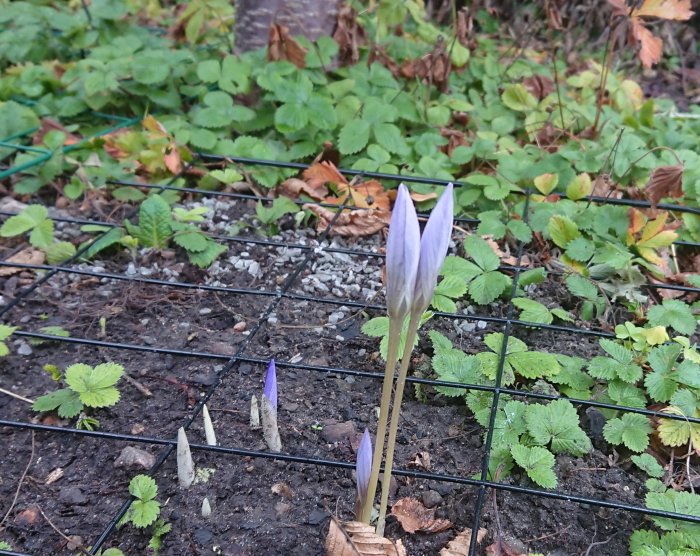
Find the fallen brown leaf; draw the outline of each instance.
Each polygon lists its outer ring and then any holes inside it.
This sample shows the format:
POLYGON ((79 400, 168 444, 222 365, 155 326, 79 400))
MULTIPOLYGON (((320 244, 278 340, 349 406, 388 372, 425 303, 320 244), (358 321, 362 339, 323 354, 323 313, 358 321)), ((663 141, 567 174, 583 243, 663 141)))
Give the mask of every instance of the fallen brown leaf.
POLYGON ((360 208, 374 209, 390 211, 390 201, 387 193, 379 182, 375 180, 370 180, 350 187, 350 192, 355 205, 360 208))
POLYGON ((269 30, 268 47, 268 60, 273 61, 286 60, 301 68, 305 68, 305 56, 308 50, 300 45, 289 33, 289 29, 282 25, 272 23, 269 30))
POLYGON ((427 451, 423 451, 415 454, 407 466, 425 470, 426 471, 430 471, 431 465, 431 459, 430 455, 427 451))
POLYGON ((319 188, 315 188, 305 181, 297 178, 289 178, 280 184, 277 188, 277 194, 286 196, 297 200, 301 194, 305 194, 315 200, 320 201, 329 193, 325 186, 319 188))
POLYGON ((682 181, 684 165, 674 165, 672 166, 662 166, 654 169, 645 187, 645 192, 647 197, 651 203, 653 209, 655 209, 659 201, 663 198, 667 197, 678 198, 683 195, 682 186, 682 181))
POLYGON ((175 144, 170 144, 166 149, 164 156, 164 161, 165 165, 170 172, 174 175, 176 175, 180 173, 182 169, 182 164, 180 152, 175 144))
POLYGON ((339 524, 335 519, 331 519, 329 530, 325 542, 326 556, 407 556, 407 553, 400 540, 393 542, 376 534, 372 526, 358 522, 346 522, 339 524))
MULTIPOLYGON (((45 255, 43 252, 28 246, 7 259, 6 262, 24 264, 39 265, 44 263, 45 255)), ((27 270, 23 268, 2 266, 0 269, 0 277, 9 276, 27 270)))
POLYGON ((348 186, 348 182, 345 177, 341 174, 333 163, 328 161, 311 164, 302 174, 305 180, 311 188, 316 189, 325 188, 328 183, 338 186, 348 186))
POLYGON ((448 529, 452 527, 452 523, 446 519, 435 519, 435 510, 426 508, 420 501, 414 498, 407 497, 399 500, 392 507, 391 513, 399 522, 404 530, 409 533, 414 533, 418 531, 424 533, 437 533, 448 529))
POLYGON ((338 12, 336 28, 333 37, 339 46, 338 58, 341 66, 358 63, 359 59, 359 46, 363 45, 367 42, 365 30, 357 21, 357 12, 348 4, 343 4, 338 12))
MULTIPOLYGON (((472 533, 472 529, 466 529, 457 535, 457 537, 448 543, 447 547, 441 549, 439 556, 468 556, 469 552, 469 548, 471 543, 472 533)), ((488 532, 485 528, 480 528, 477 533, 477 543, 480 544, 486 536, 488 532)))
POLYGON ((487 556, 526 556, 521 552, 514 549, 504 541, 498 538, 494 543, 490 545, 486 548, 486 552, 487 556))
MULTIPOLYGON (((353 236, 353 237, 370 235, 379 231, 389 224, 391 214, 387 211, 368 209, 359 209, 352 211, 344 211, 335 221, 330 233, 343 236, 353 236)), ((335 216, 335 212, 320 206, 309 204, 305 204, 302 208, 307 209, 315 213, 319 219, 317 226, 318 231, 324 231, 329 223, 335 216)))
POLYGON ((35 505, 32 505, 22 511, 16 516, 14 520, 14 524, 18 527, 23 528, 29 528, 34 526, 40 513, 39 507, 35 505))

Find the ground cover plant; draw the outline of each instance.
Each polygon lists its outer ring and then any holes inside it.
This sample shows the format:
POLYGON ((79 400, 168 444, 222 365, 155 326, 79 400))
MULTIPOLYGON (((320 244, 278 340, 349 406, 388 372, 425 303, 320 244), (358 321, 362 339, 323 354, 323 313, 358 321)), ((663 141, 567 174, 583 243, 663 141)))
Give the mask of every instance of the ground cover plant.
POLYGON ((567 2, 474 4, 385 0, 326 7, 334 25, 319 35, 283 12, 263 25, 262 48, 245 47, 248 2, 97 0, 0 2, 0 424, 4 440, 0 551, 117 554, 193 553, 343 554, 350 549, 388 554, 620 554, 673 556, 699 553, 700 363, 698 340, 700 265, 697 44, 684 33, 696 22, 689 1, 593 2, 574 11, 567 2), (382 460, 387 470, 380 504, 374 497, 382 460), (441 225, 444 237, 416 250, 420 233, 433 238, 441 225), (416 263, 422 286, 416 298, 410 269, 416 263), (400 356, 401 366, 391 412, 392 378, 400 356))

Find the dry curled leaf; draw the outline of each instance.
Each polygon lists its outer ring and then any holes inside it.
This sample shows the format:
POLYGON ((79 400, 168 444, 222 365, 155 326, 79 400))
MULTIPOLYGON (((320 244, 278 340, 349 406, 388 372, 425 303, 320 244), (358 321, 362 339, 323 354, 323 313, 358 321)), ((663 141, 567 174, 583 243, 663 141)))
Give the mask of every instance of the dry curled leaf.
MULTIPOLYGON (((472 529, 466 529, 457 535, 457 537, 448 543, 447 547, 441 549, 439 556, 468 556, 472 535, 472 529)), ((487 530, 484 528, 480 528, 477 533, 477 543, 481 543, 487 535, 487 530)))
POLYGON ((452 527, 452 523, 446 519, 435 519, 435 510, 426 508, 420 501, 414 498, 407 497, 399 500, 392 507, 391 513, 399 522, 404 530, 409 533, 421 532, 424 533, 437 533, 443 531, 452 527))
POLYGON ((659 201, 663 198, 667 197, 678 198, 683 195, 682 186, 682 181, 684 165, 673 165, 671 166, 661 166, 653 170, 645 187, 645 192, 647 197, 651 203, 653 209, 655 209, 659 201))
POLYGON ((359 46, 363 45, 367 42, 365 30, 357 21, 357 12, 348 4, 344 4, 340 9, 338 13, 336 28, 333 37, 339 46, 339 61, 341 66, 358 63, 359 59, 359 46))
MULTIPOLYGON (((29 247, 27 247, 8 258, 5 262, 14 263, 36 265, 40 265, 44 263, 45 255, 42 251, 29 247)), ((0 277, 9 276, 27 270, 23 268, 3 266, 0 269, 0 277)))
MULTIPOLYGON (((329 233, 336 235, 356 237, 370 235, 375 233, 387 226, 390 220, 391 213, 387 211, 370 209, 360 209, 352 211, 343 211, 334 222, 333 226, 329 233)), ((306 204, 301 208, 311 210, 319 219, 317 226, 318 231, 324 231, 334 217, 336 213, 324 207, 308 204, 306 204)))
POLYGON ((297 178, 289 178, 280 184, 277 188, 277 194, 286 196, 297 200, 301 194, 305 194, 315 200, 320 201, 329 193, 325 186, 319 188, 315 188, 305 181, 297 178))
POLYGON ((325 544, 326 556, 408 556, 400 540, 393 542, 376 534, 372 526, 358 522, 345 522, 340 524, 331 518, 330 525, 325 544))
POLYGON ((345 177, 341 174, 333 163, 328 161, 311 164, 302 174, 304 179, 313 190, 323 190, 327 192, 326 184, 330 183, 340 187, 344 186, 347 187, 348 183, 345 177))
POLYGON ((305 56, 308 50, 300 45, 289 33, 289 29, 285 26, 274 23, 272 23, 269 30, 268 47, 268 60, 273 61, 286 60, 301 68, 305 68, 305 56))

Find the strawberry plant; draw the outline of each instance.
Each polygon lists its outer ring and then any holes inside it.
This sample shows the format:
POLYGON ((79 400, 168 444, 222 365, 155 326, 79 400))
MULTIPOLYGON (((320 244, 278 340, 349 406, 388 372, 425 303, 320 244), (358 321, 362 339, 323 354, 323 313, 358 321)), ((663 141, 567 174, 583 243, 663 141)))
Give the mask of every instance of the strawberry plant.
POLYGON ((48 210, 43 205, 29 205, 18 214, 7 219, 0 229, 0 237, 15 237, 30 232, 29 241, 32 246, 43 251, 50 264, 58 264, 73 256, 76 251, 75 247, 72 243, 65 241, 56 241, 54 237, 54 224, 48 215, 48 210))
POLYGON ((160 503, 155 499, 159 490, 154 479, 146 475, 137 475, 130 480, 129 487, 129 493, 134 497, 128 510, 116 526, 121 527, 130 523, 140 529, 151 527, 151 537, 147 547, 152 550, 155 556, 159 554, 164 536, 171 531, 172 526, 159 517, 161 509, 160 503))

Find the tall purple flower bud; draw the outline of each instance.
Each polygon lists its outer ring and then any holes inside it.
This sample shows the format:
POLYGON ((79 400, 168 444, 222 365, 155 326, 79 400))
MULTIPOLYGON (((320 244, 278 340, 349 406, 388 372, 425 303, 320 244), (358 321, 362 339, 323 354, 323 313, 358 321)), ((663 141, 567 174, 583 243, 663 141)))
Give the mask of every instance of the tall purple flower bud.
POLYGON ((431 302, 436 285, 438 276, 444 262, 449 244, 453 223, 453 185, 449 183, 431 213, 422 235, 420 243, 420 253, 418 269, 415 285, 415 292, 412 297, 412 311, 423 312, 431 302))
POLYGON ((264 395, 269 401, 272 408, 277 409, 277 389, 276 368, 274 359, 271 359, 269 364, 267 370, 264 388, 264 395))
POLYGON ((365 429, 357 452, 356 469, 357 492, 359 504, 362 505, 366 499, 368 490, 372 467, 373 455, 371 438, 367 429, 365 429))
POLYGON ((400 184, 390 223, 386 247, 386 270, 387 278, 386 297, 389 317, 402 323, 405 316, 411 307, 413 294, 415 286, 420 254, 420 231, 416 213, 408 190, 405 185, 400 184))

